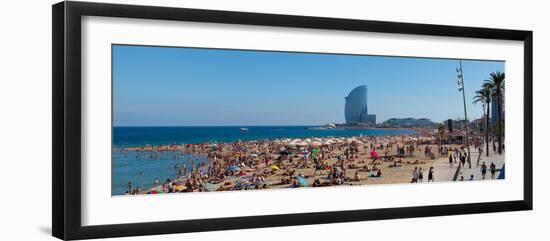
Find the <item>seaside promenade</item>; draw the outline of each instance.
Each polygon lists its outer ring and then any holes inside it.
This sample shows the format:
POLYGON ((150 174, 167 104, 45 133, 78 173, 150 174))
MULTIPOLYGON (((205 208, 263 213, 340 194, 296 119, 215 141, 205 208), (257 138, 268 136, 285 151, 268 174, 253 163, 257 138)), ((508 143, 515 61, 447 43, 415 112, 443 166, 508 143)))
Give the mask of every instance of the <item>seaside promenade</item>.
POLYGON ((468 166, 466 164, 466 168, 462 168, 459 173, 458 180, 463 175, 465 180, 469 180, 470 176, 473 175, 475 180, 482 180, 481 166, 484 161, 487 168, 487 173, 485 179, 491 179, 490 172, 489 168, 492 161, 496 166, 496 172, 495 179, 499 177, 500 172, 505 162, 505 152, 501 155, 495 154, 490 154, 488 158, 485 154, 482 154, 481 158, 479 161, 479 166, 476 167, 478 153, 476 151, 475 155, 472 154, 473 159, 472 160, 472 169, 467 168, 468 166))
MULTIPOLYGON (((478 160, 479 152, 471 152, 472 158, 472 169, 468 168, 468 163, 465 164, 465 167, 461 167, 457 177, 457 182, 462 175, 465 180, 469 180, 470 176, 473 175, 475 180, 482 180, 481 167, 482 163, 485 162, 487 169, 486 179, 491 179, 489 167, 492 161, 496 167, 496 179, 500 174, 500 172, 504 165, 505 161, 505 152, 501 155, 491 153, 488 158, 483 153, 479 161, 479 166, 476 165, 478 160)), ((453 163, 452 168, 449 163, 447 156, 443 158, 439 158, 433 165, 435 173, 434 178, 436 182, 449 181, 453 181, 454 176, 459 166, 459 162, 453 163)))

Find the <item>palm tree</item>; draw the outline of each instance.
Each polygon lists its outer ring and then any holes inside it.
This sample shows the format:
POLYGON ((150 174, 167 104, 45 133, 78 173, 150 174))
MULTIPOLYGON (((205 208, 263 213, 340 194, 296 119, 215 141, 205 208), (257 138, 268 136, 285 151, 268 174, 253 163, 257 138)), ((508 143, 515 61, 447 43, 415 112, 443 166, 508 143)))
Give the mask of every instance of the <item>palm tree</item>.
POLYGON ((499 154, 502 154, 502 116, 501 117, 502 111, 502 105, 501 100, 505 85, 505 73, 499 71, 490 73, 490 78, 486 80, 483 85, 488 87, 496 97, 497 115, 497 132, 498 150, 499 154))
POLYGON ((490 111, 489 107, 491 102, 492 92, 488 85, 483 85, 481 90, 479 90, 475 92, 476 94, 473 99, 473 104, 482 103, 483 105, 485 120, 485 133, 486 153, 487 158, 489 155, 489 117, 490 111), (486 112, 485 109, 485 105, 486 107, 486 112))

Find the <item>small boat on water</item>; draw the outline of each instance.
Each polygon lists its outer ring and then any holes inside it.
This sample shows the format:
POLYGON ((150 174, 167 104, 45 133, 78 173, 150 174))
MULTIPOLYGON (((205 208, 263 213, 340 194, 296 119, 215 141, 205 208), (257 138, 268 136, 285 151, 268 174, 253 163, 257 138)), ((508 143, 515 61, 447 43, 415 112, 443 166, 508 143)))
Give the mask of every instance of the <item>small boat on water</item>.
POLYGON ((250 130, 247 128, 240 128, 240 131, 243 132, 247 132, 250 130))

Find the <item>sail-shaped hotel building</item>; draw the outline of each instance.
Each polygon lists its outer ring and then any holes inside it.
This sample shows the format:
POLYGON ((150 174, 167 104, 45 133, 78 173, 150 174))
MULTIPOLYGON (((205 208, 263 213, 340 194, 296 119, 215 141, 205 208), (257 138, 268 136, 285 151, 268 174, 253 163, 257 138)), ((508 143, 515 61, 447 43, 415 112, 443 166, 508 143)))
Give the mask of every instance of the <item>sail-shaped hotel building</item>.
POLYGON ((376 124, 376 115, 372 114, 368 114, 367 98, 368 90, 366 85, 362 85, 353 89, 345 99, 345 116, 346 124, 353 125, 376 124))

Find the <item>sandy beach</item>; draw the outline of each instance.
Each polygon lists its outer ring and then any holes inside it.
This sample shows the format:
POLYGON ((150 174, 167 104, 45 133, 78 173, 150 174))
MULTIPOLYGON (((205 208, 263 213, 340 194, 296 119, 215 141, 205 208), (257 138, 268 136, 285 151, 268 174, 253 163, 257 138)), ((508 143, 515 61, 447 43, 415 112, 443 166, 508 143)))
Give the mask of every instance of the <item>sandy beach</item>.
MULTIPOLYGON (((212 142, 193 144, 131 147, 115 150, 119 152, 154 153, 168 153, 176 158, 183 153, 206 157, 209 161, 198 164, 191 160, 192 165, 183 164, 171 167, 178 170, 178 176, 167 180, 151 180, 151 187, 134 187, 130 182, 127 194, 155 194, 159 193, 252 190, 265 189, 357 185, 389 184, 436 181, 452 181, 457 167, 460 165, 460 156, 466 155, 465 147, 457 144, 440 145, 439 141, 428 130, 411 135, 366 136, 282 139, 251 141, 239 141, 226 143, 212 142), (453 164, 449 164, 449 155, 453 160, 453 164)), ((472 156, 473 163, 477 156, 472 156)))

